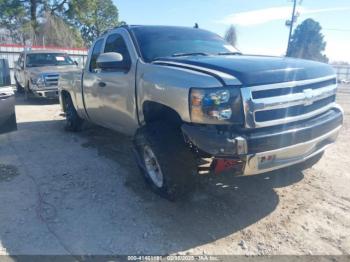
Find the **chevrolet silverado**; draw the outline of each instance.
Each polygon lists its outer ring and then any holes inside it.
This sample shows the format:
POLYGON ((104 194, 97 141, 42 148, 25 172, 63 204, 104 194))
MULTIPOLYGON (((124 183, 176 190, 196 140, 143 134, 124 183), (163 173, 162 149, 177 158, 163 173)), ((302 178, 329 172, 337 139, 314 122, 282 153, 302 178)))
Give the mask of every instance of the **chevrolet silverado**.
POLYGON ((334 142, 342 125, 343 113, 336 101, 337 79, 332 67, 326 64, 294 58, 248 55, 242 54, 216 34, 196 28, 161 26, 121 26, 108 31, 94 42, 89 52, 87 63, 83 70, 73 70, 62 73, 59 82, 59 98, 66 117, 66 130, 80 131, 85 120, 123 133, 133 138, 137 162, 144 176, 156 193, 171 199, 191 191, 197 178, 198 159, 202 157, 212 158, 211 168, 219 173, 229 167, 234 175, 254 175, 292 166, 306 168, 319 160, 326 147, 334 142))

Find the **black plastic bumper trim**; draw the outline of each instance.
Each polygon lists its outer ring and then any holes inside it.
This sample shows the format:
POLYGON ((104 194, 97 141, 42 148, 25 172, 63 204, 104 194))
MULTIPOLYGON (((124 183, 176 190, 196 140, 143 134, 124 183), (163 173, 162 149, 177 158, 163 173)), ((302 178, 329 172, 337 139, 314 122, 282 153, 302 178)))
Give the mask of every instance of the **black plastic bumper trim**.
POLYGON ((334 108, 320 115, 310 119, 299 122, 294 125, 283 126, 252 130, 249 130, 232 133, 226 132, 220 132, 213 126, 205 126, 186 124, 182 124, 182 131, 189 141, 202 150, 214 156, 238 156, 236 149, 236 144, 235 137, 242 137, 246 139, 247 144, 248 154, 253 154, 277 149, 309 141, 320 136, 327 133, 343 124, 343 113, 338 109, 334 108))
POLYGON ((329 132, 342 124, 343 120, 343 116, 341 111, 337 109, 331 109, 325 113, 311 119, 306 120, 295 125, 290 126, 286 128, 282 126, 280 130, 274 130, 273 132, 268 130, 261 131, 259 130, 245 135, 247 142, 249 155, 250 154, 261 152, 268 151, 301 143, 311 140, 329 132))

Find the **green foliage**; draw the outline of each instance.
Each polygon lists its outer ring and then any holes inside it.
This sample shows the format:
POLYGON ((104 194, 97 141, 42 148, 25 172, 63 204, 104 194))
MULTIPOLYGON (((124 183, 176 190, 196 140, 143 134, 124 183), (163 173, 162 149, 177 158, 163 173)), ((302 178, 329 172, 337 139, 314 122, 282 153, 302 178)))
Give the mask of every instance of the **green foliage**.
POLYGON ((5 28, 12 32, 11 37, 13 42, 18 42, 22 41, 22 36, 29 26, 29 21, 30 21, 26 15, 26 11, 25 6, 21 4, 21 0, 0 0, 0 27, 5 28))
POLYGON ((318 61, 324 62, 328 62, 328 58, 322 53, 325 49, 326 45, 323 34, 321 32, 321 28, 320 24, 312 19, 307 19, 301 23, 295 30, 292 36, 289 48, 287 52, 287 56, 292 57, 301 58, 318 61))
POLYGON ((42 44, 44 39, 46 45, 52 44, 62 46, 74 47, 87 46, 97 37, 101 35, 106 29, 120 25, 118 18, 118 10, 111 0, 0 0, 0 27, 8 29, 12 33, 12 42, 32 44, 42 44), (71 39, 70 43, 67 39, 71 39))
POLYGON ((118 20, 118 10, 111 0, 72 0, 69 4, 69 9, 67 12, 67 17, 70 22, 78 28, 80 28, 81 33, 84 40, 86 44, 90 45, 94 39, 100 36, 105 31, 110 28, 117 26, 120 24, 118 20))
POLYGON ((225 40, 233 46, 236 46, 237 42, 237 36, 236 29, 232 24, 227 30, 225 34, 225 40))
POLYGON ((0 0, 0 26, 5 27, 7 27, 16 28, 18 23, 21 23, 21 20, 25 17, 26 13, 25 7, 22 5, 20 0, 0 0))

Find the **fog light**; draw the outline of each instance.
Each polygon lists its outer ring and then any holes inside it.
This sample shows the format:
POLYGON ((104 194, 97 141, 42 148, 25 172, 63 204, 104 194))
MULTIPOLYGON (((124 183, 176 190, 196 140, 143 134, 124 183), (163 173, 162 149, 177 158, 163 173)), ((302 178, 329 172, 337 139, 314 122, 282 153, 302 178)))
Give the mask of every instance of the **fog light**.
POLYGON ((209 111, 208 114, 209 115, 219 120, 227 120, 231 118, 232 114, 232 110, 230 109, 224 109, 222 110, 217 110, 209 111))

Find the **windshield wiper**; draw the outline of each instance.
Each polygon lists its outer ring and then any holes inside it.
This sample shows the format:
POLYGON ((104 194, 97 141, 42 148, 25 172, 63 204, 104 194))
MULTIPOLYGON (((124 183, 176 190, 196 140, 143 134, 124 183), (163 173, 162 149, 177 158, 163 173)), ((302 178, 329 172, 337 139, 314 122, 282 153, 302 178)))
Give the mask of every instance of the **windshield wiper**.
POLYGON ((206 56, 210 55, 208 53, 200 52, 194 52, 190 53, 176 53, 172 54, 172 57, 176 57, 187 56, 194 56, 199 55, 206 56))
POLYGON ((210 55, 208 53, 200 52, 195 52, 191 53, 175 53, 170 56, 158 57, 152 59, 152 63, 154 61, 165 59, 169 59, 171 57, 175 57, 190 56, 194 56, 199 55, 206 56, 210 55))
POLYGON ((216 55, 242 55, 242 53, 240 52, 221 52, 216 55))

